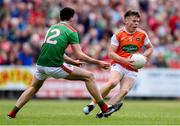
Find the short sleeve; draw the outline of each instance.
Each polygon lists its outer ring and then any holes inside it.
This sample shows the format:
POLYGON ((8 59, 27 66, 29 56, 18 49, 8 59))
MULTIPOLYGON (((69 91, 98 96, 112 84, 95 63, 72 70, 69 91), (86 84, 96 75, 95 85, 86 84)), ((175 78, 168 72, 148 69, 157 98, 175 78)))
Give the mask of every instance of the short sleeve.
POLYGON ((117 46, 119 46, 119 43, 117 39, 115 33, 111 38, 111 44, 117 46))
POLYGON ((144 45, 146 45, 150 43, 150 40, 147 34, 146 35, 144 42, 144 45))
POLYGON ((69 34, 68 38, 69 36, 69 43, 72 44, 79 44, 79 40, 78 33, 76 32, 71 32, 73 33, 69 34))

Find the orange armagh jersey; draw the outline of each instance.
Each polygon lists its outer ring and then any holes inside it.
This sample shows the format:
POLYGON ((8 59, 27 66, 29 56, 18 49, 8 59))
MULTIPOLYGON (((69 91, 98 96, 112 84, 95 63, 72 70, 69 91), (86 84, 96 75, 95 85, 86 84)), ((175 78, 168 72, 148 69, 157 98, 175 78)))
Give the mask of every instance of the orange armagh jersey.
MULTIPOLYGON (((119 32, 113 35, 111 39, 111 44, 117 46, 117 48, 116 52, 119 56, 128 58, 129 57, 133 54, 136 53, 142 53, 143 49, 143 46, 148 44, 149 42, 150 44, 150 41, 145 31, 142 30, 138 28, 134 33, 128 33, 125 28, 124 26, 123 28, 121 28, 119 32)), ((120 63, 115 61, 112 61, 112 65, 114 63, 118 63, 124 67, 128 69, 134 71, 138 71, 134 69, 133 69, 127 65, 125 64, 120 63)))

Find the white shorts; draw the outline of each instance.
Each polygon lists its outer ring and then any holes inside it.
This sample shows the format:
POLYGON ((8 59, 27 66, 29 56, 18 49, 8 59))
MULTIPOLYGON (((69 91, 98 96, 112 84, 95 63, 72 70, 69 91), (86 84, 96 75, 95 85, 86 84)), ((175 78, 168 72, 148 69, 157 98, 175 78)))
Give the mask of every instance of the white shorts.
POLYGON ((129 70, 120 65, 120 64, 115 63, 111 65, 111 71, 116 71, 123 75, 123 77, 128 77, 132 78, 136 80, 137 76, 138 73, 134 71, 129 70))
POLYGON ((39 80, 43 80, 49 77, 52 77, 57 79, 58 78, 64 78, 70 74, 73 70, 74 67, 72 67, 74 66, 66 63, 62 63, 64 64, 59 67, 48 67, 37 65, 36 66, 37 68, 34 76, 39 80))

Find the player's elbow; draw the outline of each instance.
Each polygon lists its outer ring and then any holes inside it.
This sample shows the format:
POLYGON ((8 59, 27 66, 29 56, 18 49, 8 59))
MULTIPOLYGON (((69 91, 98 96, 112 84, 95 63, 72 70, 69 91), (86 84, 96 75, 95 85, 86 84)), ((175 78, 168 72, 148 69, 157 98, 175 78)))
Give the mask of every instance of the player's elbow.
POLYGON ((154 50, 153 48, 150 48, 151 52, 151 56, 153 54, 154 50))
POLYGON ((153 48, 149 48, 149 57, 151 57, 153 53, 153 48))
POLYGON ((152 57, 153 52, 153 48, 149 48, 147 51, 146 58, 147 56, 147 60, 150 60, 152 57))

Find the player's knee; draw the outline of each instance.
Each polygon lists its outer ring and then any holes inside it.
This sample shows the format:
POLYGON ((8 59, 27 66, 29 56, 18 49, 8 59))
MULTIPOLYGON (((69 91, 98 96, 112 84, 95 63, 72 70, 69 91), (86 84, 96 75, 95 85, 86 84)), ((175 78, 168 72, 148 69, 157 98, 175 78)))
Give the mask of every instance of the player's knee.
POLYGON ((40 89, 39 88, 33 85, 29 88, 34 92, 36 92, 40 89))
POLYGON ((41 88, 42 84, 34 84, 30 86, 32 87, 30 88, 34 88, 32 89, 36 92, 41 88))
POLYGON ((93 73, 89 72, 87 75, 86 81, 92 81, 90 82, 95 81, 95 77, 93 73))
POLYGON ((131 90, 127 88, 125 89, 121 89, 120 91, 124 94, 126 94, 131 90))

